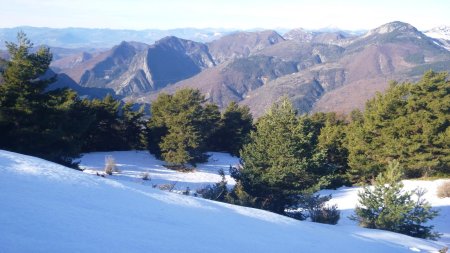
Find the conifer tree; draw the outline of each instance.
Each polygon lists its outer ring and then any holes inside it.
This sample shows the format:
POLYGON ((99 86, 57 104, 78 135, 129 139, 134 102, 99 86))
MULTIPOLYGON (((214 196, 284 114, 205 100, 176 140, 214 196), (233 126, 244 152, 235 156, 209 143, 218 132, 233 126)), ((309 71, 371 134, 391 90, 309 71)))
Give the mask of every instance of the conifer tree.
POLYGON ((27 140, 34 136, 23 136, 27 133, 34 132, 36 117, 38 112, 43 110, 43 103, 47 97, 42 93, 53 80, 42 80, 38 78, 47 70, 52 58, 48 48, 41 48, 35 53, 29 53, 33 45, 23 32, 17 34, 17 44, 8 42, 6 45, 12 59, 8 63, 6 69, 2 75, 4 80, 0 87, 0 130, 2 137, 0 140, 2 147, 24 152, 29 144, 27 140))
POLYGON ((56 80, 55 77, 45 79, 44 75, 49 68, 52 56, 48 48, 44 47, 39 48, 35 53, 30 52, 33 45, 23 32, 19 32, 17 38, 17 44, 8 42, 6 44, 11 58, 7 63, 6 69, 3 70, 2 76, 3 81, 0 85, 0 148, 37 156, 67 165, 72 165, 71 158, 79 155, 81 144, 80 132, 90 123, 89 115, 83 114, 82 106, 74 92, 66 90, 58 90, 46 92, 48 85, 56 80))
POLYGON ((408 116, 401 127, 397 127, 401 140, 402 152, 396 158, 409 169, 405 172, 410 176, 432 175, 438 173, 450 174, 450 81, 447 73, 436 73, 429 70, 417 84, 411 85, 406 107, 406 115, 408 116))
POLYGON ((358 194, 359 198, 359 204, 355 210, 355 215, 351 218, 359 222, 362 227, 382 229, 405 234, 416 237, 434 239, 439 237, 438 233, 432 231, 434 226, 424 225, 430 220, 437 216, 438 212, 431 209, 431 207, 423 198, 425 191, 418 189, 412 192, 406 192, 402 191, 403 185, 401 182, 402 170, 398 161, 395 160, 390 162, 386 171, 377 176, 373 188, 365 187, 363 191, 358 194), (413 199, 413 195, 418 196, 413 199))
POLYGON ((268 210, 278 213, 284 213, 285 208, 289 207, 295 204, 297 200, 298 194, 312 186, 316 182, 312 172, 320 166, 323 157, 314 152, 314 148, 311 144, 311 135, 306 129, 296 116, 296 112, 290 102, 285 98, 281 103, 273 105, 266 115, 260 118, 256 126, 256 131, 252 132, 250 136, 250 142, 241 150, 241 156, 243 167, 235 177, 245 192, 256 199, 256 206, 268 210))
POLYGON ((161 141, 162 143, 162 138, 168 134, 168 128, 167 123, 165 119, 170 110, 170 108, 172 101, 172 95, 161 93, 158 97, 151 105, 151 118, 147 122, 145 130, 146 138, 147 149, 159 159, 162 159, 162 152, 160 146, 161 141))
POLYGON ((327 175, 323 175, 328 184, 326 187, 335 188, 347 184, 349 184, 347 176, 348 167, 348 151, 346 143, 347 139, 346 132, 347 124, 342 120, 337 119, 335 115, 327 119, 324 126, 320 130, 320 134, 318 138, 318 148, 324 152, 326 157, 323 167, 327 175))
POLYGON ((164 94, 160 95, 151 107, 152 117, 147 125, 149 138, 149 149, 162 157, 170 165, 183 167, 187 164, 195 165, 198 162, 205 161, 207 157, 205 153, 206 151, 208 137, 213 134, 218 123, 220 113, 216 105, 205 105, 205 101, 204 97, 198 90, 188 89, 180 89, 172 95, 164 94))
POLYGON ((119 119, 120 101, 114 99, 109 93, 106 97, 101 100, 97 99, 90 101, 85 100, 84 103, 89 109, 90 113, 94 114, 94 120, 85 133, 83 149, 84 152, 119 150, 125 150, 122 140, 121 123, 119 119))
POLYGON ((138 150, 143 148, 142 137, 144 126, 144 122, 143 118, 144 114, 144 107, 141 107, 138 111, 133 110, 133 103, 124 103, 126 104, 122 107, 122 111, 120 119, 121 129, 121 134, 123 145, 126 149, 133 149, 138 150))
POLYGON ((221 116, 220 125, 218 129, 214 135, 210 145, 214 150, 227 152, 235 156, 239 156, 239 151, 248 139, 250 131, 253 129, 253 118, 251 114, 248 106, 240 106, 235 102, 231 102, 227 107, 221 116))
POLYGON ((383 171, 388 161, 395 159, 399 160, 405 167, 405 176, 410 177, 417 177, 439 173, 450 173, 450 144, 449 139, 450 113, 448 105, 450 100, 450 82, 446 80, 447 74, 442 73, 426 72, 422 80, 415 84, 409 83, 400 84, 393 82, 384 95, 380 93, 373 99, 368 102, 362 120, 354 121, 349 127, 347 132, 348 140, 350 175, 354 182, 367 182, 383 171))
POLYGON ((171 99, 171 103, 169 110, 165 116, 166 125, 168 126, 168 134, 162 138, 160 145, 164 160, 170 164, 183 166, 188 163, 194 165, 196 162, 204 160, 204 150, 201 149, 204 140, 201 131, 202 128, 201 123, 202 123, 201 119, 203 111, 202 104, 204 103, 204 99, 198 90, 184 89, 176 92, 171 99))
POLYGON ((210 151, 217 151, 214 147, 218 132, 220 131, 221 119, 221 115, 218 106, 215 104, 209 103, 204 106, 204 110, 201 117, 201 122, 202 122, 200 131, 204 139, 202 149, 210 151))

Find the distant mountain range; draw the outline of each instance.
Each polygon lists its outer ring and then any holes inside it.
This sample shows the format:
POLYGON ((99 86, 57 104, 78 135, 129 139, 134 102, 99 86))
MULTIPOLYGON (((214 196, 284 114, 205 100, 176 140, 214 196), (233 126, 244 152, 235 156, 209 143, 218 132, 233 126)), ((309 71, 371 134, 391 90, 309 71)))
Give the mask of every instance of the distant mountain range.
POLYGON ((109 49, 94 48, 93 44, 85 44, 84 48, 70 49, 52 47, 55 57, 51 68, 61 76, 54 87, 69 86, 84 95, 99 96, 108 92, 112 92, 124 99, 141 103, 149 103, 161 92, 173 92, 177 89, 187 87, 198 88, 204 93, 209 101, 216 103, 222 108, 232 101, 248 105, 256 116, 262 115, 269 106, 283 96, 288 96, 302 113, 316 111, 334 111, 346 113, 355 108, 362 108, 366 100, 370 98, 378 91, 383 91, 391 80, 403 81, 408 80, 415 81, 427 70, 450 71, 449 28, 443 27, 421 32, 409 24, 398 21, 386 24, 362 34, 337 31, 309 31, 302 29, 291 30, 281 35, 275 31, 233 32, 214 33, 215 39, 209 36, 208 42, 197 41, 168 36, 158 40, 153 44, 128 41, 124 41, 109 49))
POLYGON ((441 26, 426 31, 423 33, 428 36, 437 39, 446 49, 450 50, 450 26, 441 26))
POLYGON ((104 29, 86 28, 49 28, 22 26, 23 27, 5 28, 0 28, 0 48, 4 48, 5 41, 16 41, 16 36, 18 31, 24 31, 31 40, 37 45, 47 45, 51 47, 76 48, 102 48, 106 49, 118 44, 122 41, 136 41, 151 44, 158 40, 167 36, 175 36, 181 38, 202 42, 208 42, 221 37, 226 34, 236 31, 235 29, 209 28, 202 29, 192 28, 186 28, 163 30, 157 29, 135 30, 104 29))

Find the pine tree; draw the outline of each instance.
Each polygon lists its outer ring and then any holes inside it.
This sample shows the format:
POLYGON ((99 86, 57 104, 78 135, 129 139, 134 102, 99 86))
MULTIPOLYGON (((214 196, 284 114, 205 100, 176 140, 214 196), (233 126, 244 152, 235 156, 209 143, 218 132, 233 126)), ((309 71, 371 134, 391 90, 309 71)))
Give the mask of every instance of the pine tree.
POLYGON ((29 52, 33 45, 26 37, 25 33, 20 32, 17 37, 18 43, 16 44, 8 42, 6 45, 11 57, 3 74, 3 82, 0 86, 0 131, 2 135, 0 139, 0 144, 2 148, 13 150, 26 153, 29 145, 29 138, 33 138, 33 134, 26 133, 34 133, 37 127, 34 123, 36 120, 37 113, 43 111, 43 103, 47 97, 43 93, 48 84, 53 80, 43 80, 39 79, 47 70, 52 58, 51 54, 47 48, 40 48, 37 53, 31 53, 29 52))
POLYGON ((114 99, 109 93, 106 97, 101 100, 97 99, 91 100, 93 101, 84 100, 84 105, 88 108, 90 113, 94 115, 94 120, 85 133, 84 138, 85 142, 83 146, 83 151, 86 152, 99 151, 122 150, 128 149, 124 145, 122 140, 121 123, 119 119, 120 105, 120 101, 114 99))
POLYGON ((46 102, 47 106, 45 110, 45 115, 41 116, 39 120, 36 124, 40 124, 44 130, 42 134, 45 136, 41 141, 33 143, 32 146, 36 148, 36 155, 65 165, 72 166, 72 158, 78 157, 82 150, 82 146, 84 143, 84 134, 87 130, 94 120, 93 116, 87 109, 74 91, 66 89, 55 90, 48 93, 48 99, 46 102))
POLYGON ((205 153, 206 152, 208 136, 212 136, 218 123, 220 113, 216 105, 205 105, 205 101, 204 97, 198 90, 188 89, 180 89, 172 95, 164 94, 160 95, 152 105, 151 109, 152 113, 152 117, 147 125, 148 133, 149 150, 161 156, 170 166, 179 166, 183 167, 187 164, 195 165, 198 162, 205 161, 207 157, 205 153))
POLYGON ((321 157, 316 155, 314 149, 311 145, 311 134, 306 131, 307 128, 300 122, 292 105, 286 98, 280 103, 274 105, 267 114, 260 118, 256 126, 256 131, 252 132, 250 136, 250 142, 241 150, 241 156, 243 167, 239 174, 235 176, 245 192, 256 199, 256 204, 258 207, 278 213, 284 213, 284 209, 296 203, 298 194, 312 186, 316 182, 312 172, 321 165, 321 157))
POLYGON ((381 229, 405 234, 417 237, 434 239, 439 237, 438 233, 432 231, 433 226, 426 226, 424 224, 438 215, 437 211, 431 209, 431 207, 423 198, 424 190, 416 190, 412 192, 406 192, 402 191, 403 185, 400 180, 402 176, 402 170, 398 161, 394 161, 389 163, 387 170, 376 178, 374 188, 364 187, 363 191, 358 193, 359 199, 359 204, 355 210, 355 215, 351 218, 359 222, 360 226, 381 229), (414 200, 413 195, 417 195, 417 200, 414 200))
POLYGON ((22 31, 17 35, 18 43, 6 43, 11 58, 3 72, 3 80, 0 86, 0 148, 37 156, 67 165, 72 165, 71 158, 79 155, 81 144, 80 132, 90 123, 89 115, 83 113, 82 106, 74 92, 66 90, 58 90, 46 92, 48 85, 56 80, 56 77, 46 78, 44 76, 53 57, 48 48, 44 47, 39 48, 35 53, 29 52, 33 45, 22 31))
POLYGON ((324 183, 327 183, 326 187, 331 188, 336 188, 346 184, 349 184, 347 176, 348 167, 348 151, 346 143, 347 141, 346 131, 347 125, 344 121, 336 118, 333 113, 331 117, 326 120, 325 124, 320 130, 320 134, 318 137, 318 148, 324 152, 326 156, 325 162, 323 167, 326 173, 323 177, 324 183))
POLYGON ((218 106, 214 104, 209 103, 204 106, 204 110, 201 117, 201 133, 204 139, 202 146, 203 145, 202 149, 210 151, 216 151, 213 146, 216 140, 217 133, 220 129, 221 121, 221 115, 218 106))
POLYGON ((144 114, 144 107, 142 107, 137 111, 133 110, 133 103, 127 103, 122 107, 122 111, 120 119, 121 130, 121 134, 123 145, 126 149, 131 149, 138 150, 143 148, 142 138, 144 126, 144 122, 143 118, 144 114))
POLYGON ((147 149, 154 155, 159 159, 162 159, 162 152, 160 146, 161 141, 162 143, 162 138, 168 134, 168 128, 166 120, 166 117, 170 111, 170 107, 172 103, 172 95, 161 93, 158 97, 151 105, 151 118, 147 122, 145 130, 147 138, 146 137, 147 149))
POLYGON ((253 118, 251 114, 248 106, 240 106, 235 102, 231 102, 227 107, 223 113, 221 117, 220 124, 217 131, 213 136, 209 146, 214 150, 220 151, 227 152, 235 156, 239 156, 239 151, 248 139, 250 131, 253 129, 253 118))
POLYGON ((385 94, 379 94, 373 99, 368 102, 362 120, 354 121, 347 132, 348 140, 350 175, 355 182, 367 182, 383 171, 387 163, 395 158, 405 166, 405 176, 410 177, 417 177, 441 173, 450 173, 450 144, 449 139, 450 113, 448 105, 450 100, 450 82, 446 80, 447 74, 441 73, 428 72, 417 84, 407 83, 400 84, 393 82, 385 94))
POLYGON ((401 144, 404 151, 397 158, 408 168, 407 172, 409 176, 432 175, 438 173, 450 174, 450 83, 447 73, 436 73, 429 70, 417 84, 411 86, 409 96, 406 107, 407 116, 402 127, 398 129, 401 135, 401 144))
POLYGON ((204 98, 198 90, 187 89, 183 89, 178 91, 173 95, 170 110, 165 117, 166 124, 168 127, 168 134, 162 138, 162 142, 160 144, 162 155, 165 161, 172 165, 178 165, 183 166, 188 163, 194 165, 196 162, 204 160, 204 150, 201 150, 204 139, 201 133, 202 125, 201 119, 203 111, 202 105, 204 102, 204 98))

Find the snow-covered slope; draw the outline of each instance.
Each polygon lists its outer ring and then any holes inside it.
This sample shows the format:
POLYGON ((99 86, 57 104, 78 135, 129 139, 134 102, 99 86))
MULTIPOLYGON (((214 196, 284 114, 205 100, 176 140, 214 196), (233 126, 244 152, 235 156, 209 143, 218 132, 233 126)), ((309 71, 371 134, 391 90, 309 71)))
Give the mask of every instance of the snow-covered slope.
MULTIPOLYGON (((439 241, 446 243, 450 248, 450 198, 437 198, 437 188, 446 181, 450 181, 450 179, 440 179, 432 181, 414 180, 403 180, 404 190, 409 191, 419 188, 425 189, 426 193, 424 197, 435 209, 439 210, 439 216, 430 221, 430 225, 434 226, 436 231, 442 234, 442 235, 439 241)), ((320 194, 327 195, 331 194, 332 198, 328 203, 338 205, 338 208, 341 212, 341 218, 339 221, 338 226, 357 226, 356 222, 349 219, 349 216, 354 215, 354 210, 358 197, 358 193, 363 187, 343 187, 336 190, 324 190, 320 191, 320 194)))
POLYGON ((441 46, 450 51, 450 27, 448 26, 439 26, 441 27, 436 27, 427 31, 424 32, 425 35, 432 38, 436 39, 436 41, 435 43, 441 46))
POLYGON ((333 226, 298 221, 264 211, 224 204, 157 190, 147 186, 126 181, 120 182, 83 173, 39 159, 5 151, 0 151, 0 252, 181 252, 351 252, 435 252, 444 245, 384 231, 371 230, 347 226, 333 226))
MULTIPOLYGON (((115 151, 113 152, 97 152, 85 154, 80 161, 80 165, 87 173, 94 174, 103 172, 105 156, 113 156, 117 162, 117 166, 120 172, 108 177, 115 180, 133 182, 146 185, 160 185, 176 183, 173 191, 180 193, 185 191, 188 186, 192 193, 199 189, 222 180, 218 174, 218 170, 223 169, 227 175, 226 178, 230 187, 236 183, 229 175, 229 166, 235 166, 239 163, 239 159, 226 153, 211 152, 208 163, 199 164, 193 172, 186 173, 169 170, 163 166, 164 163, 145 151, 115 151), (143 172, 149 172, 150 181, 145 181, 141 179, 143 172)), ((440 210, 440 215, 431 222, 435 226, 436 230, 444 234, 440 240, 450 246, 450 198, 440 199, 436 197, 436 188, 445 180, 438 180, 436 181, 404 181, 405 186, 405 190, 412 190, 419 187, 423 188, 427 190, 426 198, 432 205, 440 210)), ((325 190, 320 193, 325 195, 332 194, 333 198, 330 202, 332 204, 337 204, 342 214, 341 219, 338 225, 346 225, 357 227, 356 223, 347 218, 352 215, 357 201, 357 194, 361 187, 344 187, 337 190, 325 190)))
POLYGON ((226 174, 226 179, 229 185, 233 186, 235 183, 234 179, 229 176, 229 170, 230 166, 235 166, 239 163, 239 159, 226 153, 211 152, 207 163, 198 164, 193 172, 181 172, 167 169, 163 166, 164 162, 157 159, 146 151, 115 151, 113 152, 96 152, 83 155, 80 161, 80 166, 86 173, 93 174, 100 173, 104 170, 106 156, 111 156, 115 159, 119 172, 113 174, 110 178, 122 181, 126 181, 137 182, 141 184, 152 185, 159 185, 175 183, 175 191, 185 191, 188 186, 193 191, 215 183, 221 180, 218 171, 222 168, 226 174), (148 172, 151 180, 147 181, 142 181, 142 174, 148 172))
MULTIPOLYGON (((145 151, 116 151, 112 152, 97 152, 85 154, 80 160, 80 165, 87 173, 94 174, 103 172, 105 156, 113 156, 117 162, 117 166, 120 172, 116 173, 108 178, 120 181, 126 181, 133 182, 145 185, 160 185, 176 183, 173 191, 180 193, 185 191, 188 186, 192 193, 208 185, 213 184, 221 180, 217 170, 223 169, 230 187, 234 185, 235 181, 229 176, 229 166, 235 166, 239 163, 239 159, 226 153, 221 153, 213 152, 209 153, 210 157, 207 163, 199 164, 193 172, 186 173, 169 170, 163 166, 164 163, 145 151), (143 172, 149 172, 150 181, 145 181, 141 179, 143 172)), ((440 199, 436 197, 436 187, 446 180, 438 180, 434 181, 404 181, 405 186, 405 190, 412 190, 419 187, 427 190, 426 199, 435 207, 440 210, 440 215, 431 222, 435 226, 436 230, 443 234, 440 240, 450 246, 450 198, 440 199)), ((325 195, 332 194, 333 198, 329 204, 337 204, 342 214, 338 225, 357 227, 356 222, 350 220, 348 217, 354 214, 355 203, 357 202, 357 194, 361 187, 343 187, 337 190, 324 190, 319 193, 325 195)))
POLYGON ((450 42, 450 27, 448 26, 439 26, 424 32, 424 34, 428 36, 429 37, 440 39, 449 40, 450 42))

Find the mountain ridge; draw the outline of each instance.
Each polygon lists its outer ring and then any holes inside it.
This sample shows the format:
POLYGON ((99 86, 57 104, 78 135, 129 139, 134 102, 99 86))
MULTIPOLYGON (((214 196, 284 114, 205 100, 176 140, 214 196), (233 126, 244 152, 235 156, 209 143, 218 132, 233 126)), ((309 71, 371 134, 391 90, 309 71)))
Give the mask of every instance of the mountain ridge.
POLYGON ((110 89, 128 101, 150 102, 161 92, 172 92, 176 89, 185 87, 198 88, 206 97, 209 102, 217 103, 221 109, 226 107, 229 102, 233 101, 248 105, 256 116, 262 115, 270 104, 275 102, 282 96, 290 97, 301 114, 316 111, 334 111, 346 113, 355 108, 362 108, 366 100, 387 87, 390 80, 405 81, 415 81, 429 68, 439 71, 450 71, 450 52, 446 48, 443 40, 429 37, 411 25, 400 21, 394 21, 370 30, 359 36, 337 31, 313 32, 302 29, 296 29, 286 32, 283 36, 272 30, 249 32, 237 32, 228 34, 208 43, 202 43, 171 36, 164 37, 151 45, 137 42, 123 42, 108 50, 100 52, 87 52, 63 56, 54 61, 52 66, 56 72, 66 74, 80 86, 110 89))

